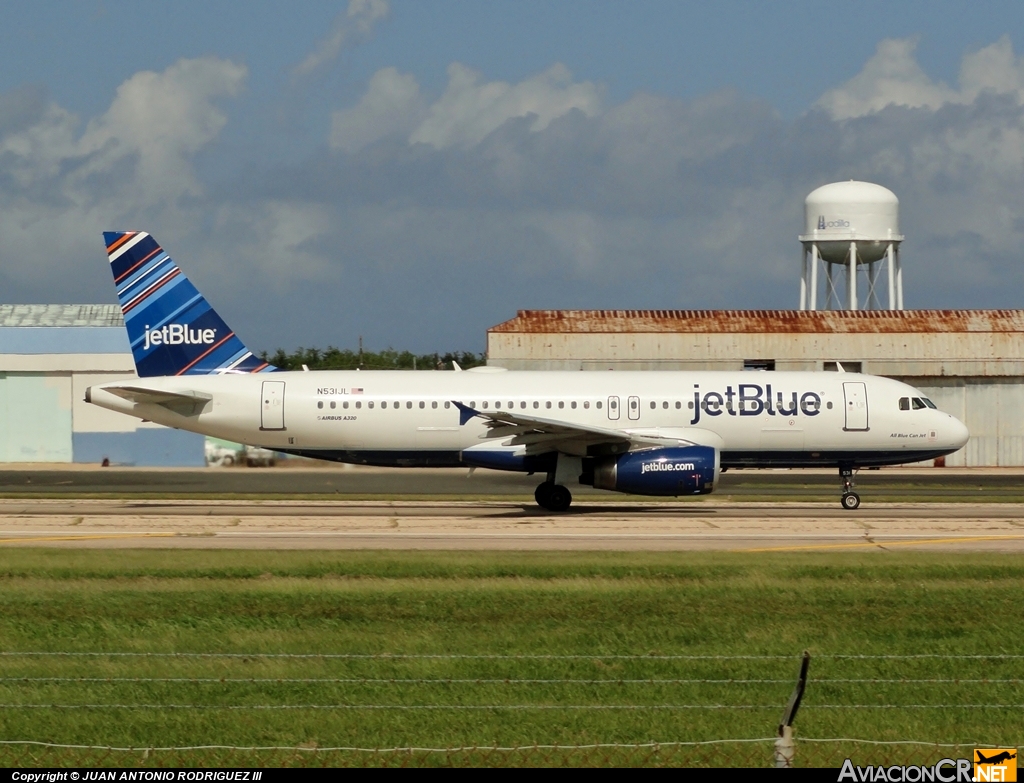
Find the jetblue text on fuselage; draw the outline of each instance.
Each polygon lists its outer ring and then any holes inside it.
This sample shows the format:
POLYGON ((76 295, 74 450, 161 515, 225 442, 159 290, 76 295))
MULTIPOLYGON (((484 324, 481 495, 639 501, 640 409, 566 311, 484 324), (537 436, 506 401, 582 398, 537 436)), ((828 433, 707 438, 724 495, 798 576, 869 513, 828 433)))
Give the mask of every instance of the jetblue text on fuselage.
POLYGON ((703 411, 708 416, 730 415, 755 416, 765 413, 772 416, 796 416, 800 414, 811 416, 819 415, 821 405, 821 396, 815 392, 773 392, 772 384, 740 384, 735 392, 732 386, 726 386, 725 392, 713 391, 701 392, 699 386, 695 386, 693 397, 693 418, 689 424, 693 425, 699 422, 703 411))
POLYGON ((145 341, 144 350, 148 350, 151 346, 162 345, 178 345, 182 344, 207 345, 214 344, 216 337, 216 329, 193 329, 181 324, 169 324, 157 329, 150 330, 148 323, 145 328, 145 341))

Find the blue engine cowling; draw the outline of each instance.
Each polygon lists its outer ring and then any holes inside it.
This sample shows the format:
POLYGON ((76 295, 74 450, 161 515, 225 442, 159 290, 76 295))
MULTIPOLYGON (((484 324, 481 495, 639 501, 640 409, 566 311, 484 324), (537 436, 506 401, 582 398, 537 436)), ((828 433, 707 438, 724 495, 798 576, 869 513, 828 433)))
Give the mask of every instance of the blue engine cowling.
POLYGON ((593 466, 593 487, 638 495, 671 496, 706 494, 713 492, 719 471, 719 454, 713 447, 695 446, 671 447, 631 452, 617 456, 596 459, 593 466))

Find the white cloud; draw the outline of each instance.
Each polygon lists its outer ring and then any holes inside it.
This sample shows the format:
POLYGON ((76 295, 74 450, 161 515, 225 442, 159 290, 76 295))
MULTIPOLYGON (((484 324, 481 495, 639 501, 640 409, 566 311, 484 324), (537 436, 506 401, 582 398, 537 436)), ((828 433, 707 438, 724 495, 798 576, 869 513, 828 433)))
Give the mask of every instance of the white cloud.
POLYGON ((449 83, 443 95, 430 107, 427 117, 410 136, 409 143, 425 143, 440 149, 452 146, 473 146, 510 119, 533 115, 531 131, 543 130, 555 119, 577 108, 590 117, 601 109, 600 89, 591 82, 574 83, 570 72, 564 65, 556 64, 547 70, 515 84, 500 81, 482 82, 480 74, 459 63, 454 63, 448 67, 449 83))
POLYGON ((137 73, 121 85, 109 110, 102 116, 90 122, 79 143, 80 154, 95 156, 81 171, 82 175, 109 168, 118 159, 128 155, 138 156, 135 178, 141 196, 147 200, 160 196, 175 197, 186 193, 195 194, 201 190, 190 164, 191 157, 218 136, 227 121, 227 115, 214 101, 219 98, 236 95, 241 89, 247 74, 245 66, 211 57, 179 61, 160 73, 149 71, 137 73))
POLYGON ((390 14, 390 0, 350 0, 347 10, 337 16, 328 34, 318 42, 313 51, 300 63, 292 69, 292 77, 307 76, 333 61, 339 54, 347 42, 354 38, 364 38, 370 34, 374 26, 390 14))
POLYGON ((410 75, 400 73, 396 68, 390 67, 376 72, 371 79, 367 91, 355 106, 334 112, 332 116, 330 147, 352 153, 383 137, 395 134, 407 135, 421 118, 425 108, 416 79, 410 75))
POLYGON ((59 258, 79 258, 98 242, 101 229, 139 228, 158 217, 161 226, 193 224, 195 219, 181 199, 201 199, 204 190, 193 166, 193 157, 216 138, 228 120, 217 100, 237 94, 246 79, 246 67, 222 59, 206 57, 176 62, 162 72, 142 71, 122 83, 106 113, 89 121, 83 132, 79 118, 56 104, 48 104, 26 124, 0 138, 0 251, 6 273, 24 281, 37 281, 53 271, 38 263, 40 228, 48 238, 44 252, 59 258))
POLYGON ((945 104, 970 104, 983 92, 1013 95, 1018 102, 1024 102, 1024 58, 1015 57, 1009 37, 1004 35, 999 41, 963 57, 957 90, 930 78, 914 58, 915 39, 886 39, 879 43, 874 54, 857 75, 844 84, 826 92, 816 104, 829 112, 833 118, 840 120, 872 114, 892 105, 935 110, 945 104))

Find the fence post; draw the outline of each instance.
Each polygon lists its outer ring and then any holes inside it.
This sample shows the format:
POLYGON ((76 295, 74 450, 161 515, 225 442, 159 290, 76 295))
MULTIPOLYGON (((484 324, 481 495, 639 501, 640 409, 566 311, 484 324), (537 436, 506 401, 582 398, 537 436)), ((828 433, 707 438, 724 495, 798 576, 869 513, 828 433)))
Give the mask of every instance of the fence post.
POLYGON ((778 738, 775 744, 774 758, 776 768, 792 768, 795 752, 792 725, 800 705, 806 684, 810 658, 809 652, 805 650, 802 657, 802 662, 799 676, 791 697, 778 727, 778 738))

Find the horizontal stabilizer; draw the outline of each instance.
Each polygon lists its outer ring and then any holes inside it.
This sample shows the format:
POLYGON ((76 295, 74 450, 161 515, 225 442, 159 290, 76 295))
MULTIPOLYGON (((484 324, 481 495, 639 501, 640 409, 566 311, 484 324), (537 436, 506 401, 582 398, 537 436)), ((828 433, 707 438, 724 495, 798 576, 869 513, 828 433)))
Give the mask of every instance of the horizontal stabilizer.
POLYGON ((105 386, 104 390, 114 395, 138 404, 151 404, 160 405, 174 412, 187 416, 199 415, 212 399, 211 395, 198 392, 177 392, 149 389, 133 386, 105 386))

